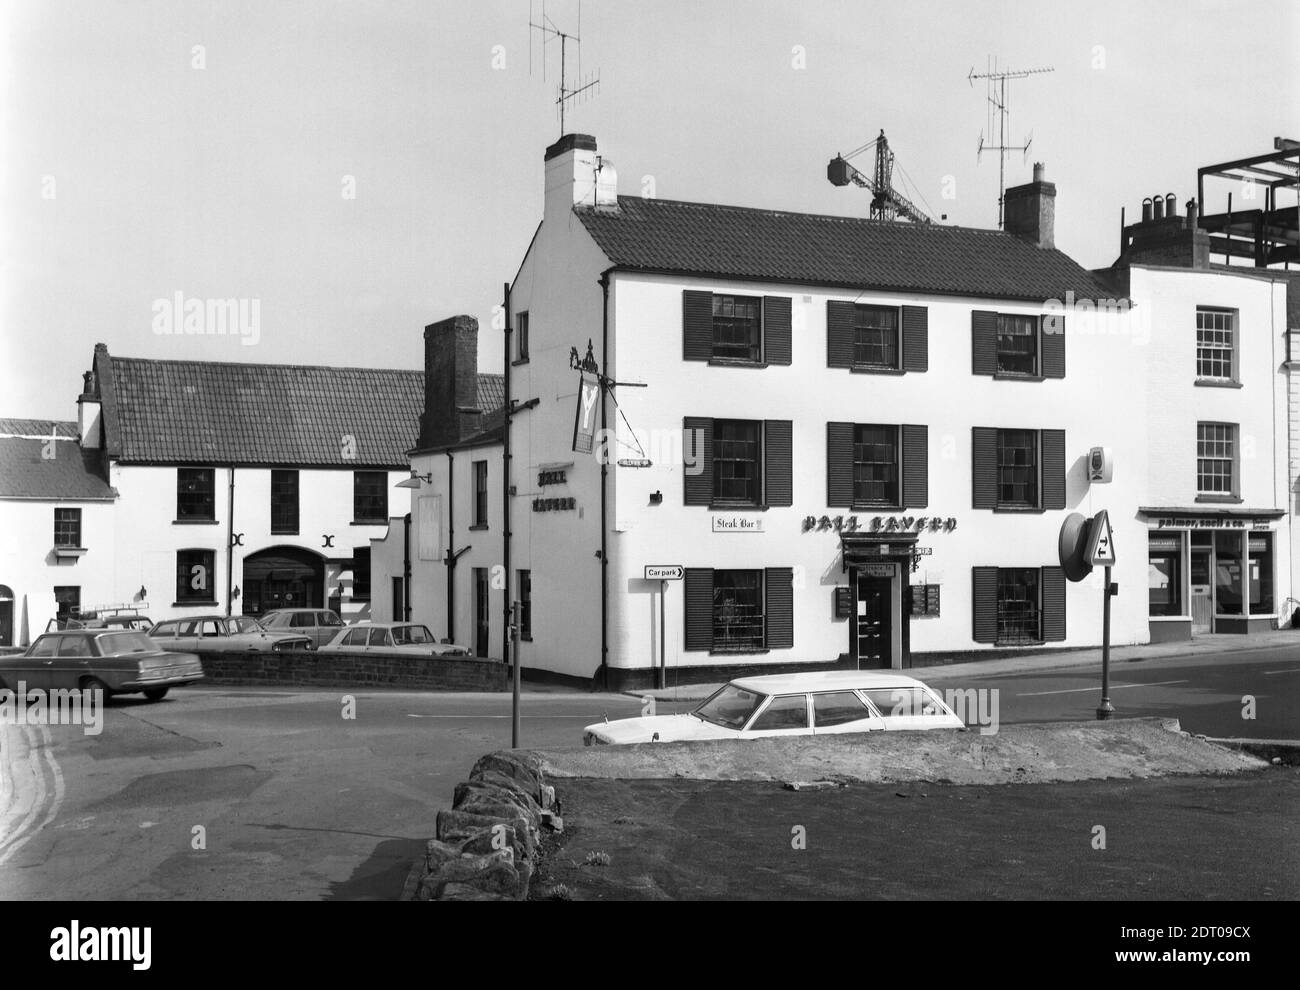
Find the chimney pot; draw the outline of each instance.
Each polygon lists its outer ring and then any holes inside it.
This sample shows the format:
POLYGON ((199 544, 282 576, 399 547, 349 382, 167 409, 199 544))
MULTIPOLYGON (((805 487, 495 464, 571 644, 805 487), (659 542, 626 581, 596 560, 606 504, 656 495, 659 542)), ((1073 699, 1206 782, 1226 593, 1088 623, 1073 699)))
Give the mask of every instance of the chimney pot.
POLYGON ((1039 162, 1036 162, 1033 167, 1033 182, 1043 182, 1044 180, 1045 169, 1043 163, 1039 162))

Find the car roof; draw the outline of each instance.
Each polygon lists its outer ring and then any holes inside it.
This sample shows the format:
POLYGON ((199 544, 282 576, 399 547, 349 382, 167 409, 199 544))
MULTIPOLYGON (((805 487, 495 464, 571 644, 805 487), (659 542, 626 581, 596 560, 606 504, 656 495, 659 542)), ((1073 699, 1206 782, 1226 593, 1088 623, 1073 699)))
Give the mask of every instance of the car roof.
MULTIPOLYGON (((356 626, 364 626, 369 628, 382 629, 391 629, 405 627, 419 627, 428 628, 424 623, 412 622, 368 622, 364 623, 357 623, 356 626)), ((349 628, 356 628, 354 626, 349 628)))
POLYGON ((832 690, 881 689, 924 686, 920 681, 904 675, 878 671, 818 671, 784 674, 763 675, 733 679, 730 683, 743 689, 768 694, 782 694, 832 690))

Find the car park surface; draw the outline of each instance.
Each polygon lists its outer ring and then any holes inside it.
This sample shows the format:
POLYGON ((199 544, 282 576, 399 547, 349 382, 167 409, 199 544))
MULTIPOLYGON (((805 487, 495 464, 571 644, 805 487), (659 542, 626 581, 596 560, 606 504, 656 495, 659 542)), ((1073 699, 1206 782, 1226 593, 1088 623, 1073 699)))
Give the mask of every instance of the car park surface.
POLYGON ((692 712, 673 715, 656 715, 591 725, 584 730, 584 744, 624 744, 721 739, 746 739, 786 735, 814 735, 885 731, 965 728, 964 724, 934 691, 916 679, 888 672, 837 671, 756 676, 736 679, 724 685, 692 712))

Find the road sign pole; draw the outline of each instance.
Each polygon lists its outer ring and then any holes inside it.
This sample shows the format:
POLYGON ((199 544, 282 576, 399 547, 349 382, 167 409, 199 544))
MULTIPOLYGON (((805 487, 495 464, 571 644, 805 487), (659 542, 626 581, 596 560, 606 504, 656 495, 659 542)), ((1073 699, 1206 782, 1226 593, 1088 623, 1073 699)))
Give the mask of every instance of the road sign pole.
POLYGON ((1097 720, 1108 720, 1115 713, 1109 697, 1109 674, 1111 591, 1111 565, 1106 565, 1104 569, 1104 586, 1102 660, 1102 694, 1101 703, 1096 712, 1097 720))
POLYGON ((668 580, 661 580, 660 585, 661 590, 660 599, 660 633, 659 637, 660 647, 660 659, 658 677, 658 686, 660 690, 666 688, 666 648, 665 637, 666 621, 665 617, 666 605, 666 592, 668 584, 668 580))

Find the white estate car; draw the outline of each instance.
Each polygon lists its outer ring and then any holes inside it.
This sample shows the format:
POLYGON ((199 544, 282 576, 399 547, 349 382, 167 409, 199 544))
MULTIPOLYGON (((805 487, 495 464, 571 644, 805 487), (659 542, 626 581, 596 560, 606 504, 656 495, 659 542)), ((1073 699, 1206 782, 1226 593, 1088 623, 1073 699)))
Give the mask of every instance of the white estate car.
POLYGON ((776 736, 852 733, 883 730, 962 729, 965 725, 933 690, 916 679, 888 672, 835 671, 755 676, 730 681, 690 713, 625 719, 591 725, 584 730, 584 745, 756 738, 776 736))

